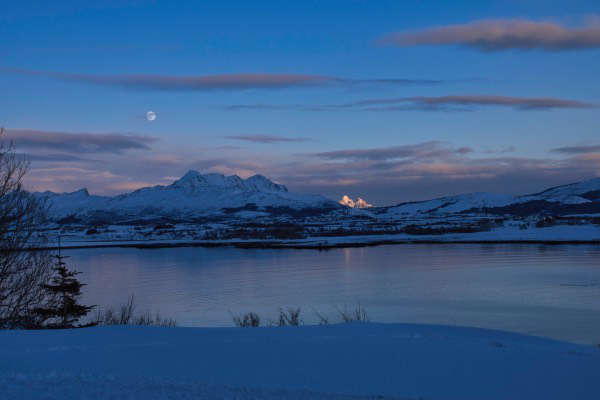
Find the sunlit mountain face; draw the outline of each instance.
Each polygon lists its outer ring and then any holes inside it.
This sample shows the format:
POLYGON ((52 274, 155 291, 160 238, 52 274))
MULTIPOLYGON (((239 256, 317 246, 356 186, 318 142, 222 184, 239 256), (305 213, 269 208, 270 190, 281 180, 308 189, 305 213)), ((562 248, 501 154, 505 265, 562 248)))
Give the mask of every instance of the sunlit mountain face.
POLYGON ((363 199, 359 197, 358 197, 356 201, 351 198, 347 195, 344 195, 340 201, 339 200, 339 204, 349 207, 354 208, 366 208, 373 207, 373 205, 368 203, 368 202, 363 199))

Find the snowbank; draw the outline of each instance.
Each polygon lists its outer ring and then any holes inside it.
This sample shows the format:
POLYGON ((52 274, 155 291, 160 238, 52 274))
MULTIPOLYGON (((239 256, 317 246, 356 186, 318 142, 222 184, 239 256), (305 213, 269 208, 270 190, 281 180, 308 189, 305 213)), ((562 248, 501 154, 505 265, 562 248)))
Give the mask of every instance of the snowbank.
POLYGON ((292 328, 188 328, 106 327, 61 331, 0 331, 0 399, 36 399, 41 397, 52 399, 78 398, 211 399, 347 399, 347 395, 418 399, 600 399, 600 349, 511 333, 478 329, 427 325, 385 324, 353 324, 292 328))

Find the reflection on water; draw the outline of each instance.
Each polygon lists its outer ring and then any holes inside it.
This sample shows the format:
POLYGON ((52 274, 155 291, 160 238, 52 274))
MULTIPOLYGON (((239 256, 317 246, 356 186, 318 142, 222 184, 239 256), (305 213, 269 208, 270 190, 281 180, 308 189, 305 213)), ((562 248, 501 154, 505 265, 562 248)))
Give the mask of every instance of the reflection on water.
POLYGON ((274 318, 280 307, 301 306, 306 323, 316 322, 315 309, 336 319, 337 310, 359 303, 366 308, 371 320, 383 322, 410 322, 465 325, 516 331, 584 343, 600 343, 600 246, 491 245, 430 245, 418 244, 324 250, 204 248, 134 249, 122 248, 67 250, 72 266, 83 272, 82 278, 88 285, 85 289, 85 301, 101 305, 120 304, 133 292, 140 310, 151 310, 176 319, 181 326, 231 326, 231 313, 257 312, 265 319, 274 318))

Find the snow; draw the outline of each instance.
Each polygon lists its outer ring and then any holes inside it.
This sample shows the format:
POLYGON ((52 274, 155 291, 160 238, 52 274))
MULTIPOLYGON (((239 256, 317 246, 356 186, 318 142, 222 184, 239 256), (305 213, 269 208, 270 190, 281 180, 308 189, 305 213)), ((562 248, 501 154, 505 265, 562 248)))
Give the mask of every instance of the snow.
POLYGON ((588 193, 598 191, 600 191, 600 178, 593 179, 561 186, 551 188, 539 193, 519 197, 518 202, 524 202, 534 200, 545 200, 551 202, 560 202, 564 204, 577 204, 590 202, 590 200, 580 196, 588 193))
POLYGON ((455 196, 444 197, 426 201, 400 204, 389 208, 386 215, 391 216, 401 214, 433 213, 454 213, 466 210, 505 206, 515 202, 515 197, 508 195, 479 192, 475 193, 463 194, 455 196))
POLYGON ((501 227, 486 232, 464 233, 456 233, 440 235, 419 235, 397 234, 367 235, 358 235, 339 237, 312 237, 305 240, 295 241, 285 241, 286 245, 304 242, 305 245, 320 245, 325 247, 330 246, 349 244, 375 244, 383 242, 390 243, 402 243, 409 242, 414 243, 425 242, 457 243, 466 242, 556 242, 569 242, 595 243, 600 242, 600 226, 587 225, 577 226, 568 226, 563 225, 541 228, 530 227, 526 229, 521 229, 516 226, 509 226, 501 227))
POLYGON ((53 373, 47 375, 37 374, 32 375, 20 374, 0 376, 0 386, 5 386, 7 398, 22 399, 37 399, 40 392, 44 394, 44 399, 53 400, 76 399, 142 399, 146 400, 161 399, 185 399, 222 400, 226 399, 241 400, 247 399, 258 400, 273 400, 278 399, 301 400, 330 400, 335 399, 344 400, 377 399, 371 396, 350 396, 326 394, 303 390, 265 389, 240 388, 221 385, 209 385, 191 381, 179 380, 175 381, 158 378, 133 378, 125 379, 108 376, 77 374, 53 373))
MULTIPOLYGON (((105 238, 91 239, 87 236, 75 236, 61 235, 62 245, 69 248, 108 247, 179 246, 208 246, 223 245, 262 246, 284 248, 288 247, 301 248, 328 247, 350 245, 365 245, 401 243, 427 243, 436 242, 443 243, 494 242, 569 243, 600 243, 600 225, 582 225, 576 226, 562 225, 539 228, 531 226, 523 230, 517 225, 509 224, 486 232, 464 233, 452 233, 440 235, 381 234, 375 235, 325 236, 312 236, 307 238, 279 240, 273 239, 219 239, 205 240, 189 238, 164 238, 153 236, 143 239, 131 239, 124 235, 115 237, 111 239, 105 238)), ((48 244, 50 248, 58 245, 54 236, 48 244)))
POLYGON ((512 333, 471 328, 425 325, 368 323, 278 328, 197 328, 101 327, 75 330, 31 331, 1 331, 0 337, 0 397, 4 399, 129 398, 160 399, 347 399, 351 398, 466 399, 600 399, 600 349, 512 333))

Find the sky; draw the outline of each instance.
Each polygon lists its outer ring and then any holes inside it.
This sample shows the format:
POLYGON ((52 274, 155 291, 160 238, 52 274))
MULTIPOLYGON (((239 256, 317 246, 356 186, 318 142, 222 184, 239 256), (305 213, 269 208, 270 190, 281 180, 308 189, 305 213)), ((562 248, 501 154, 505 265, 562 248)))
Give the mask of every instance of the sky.
POLYGON ((291 192, 322 194, 336 200, 347 194, 380 205, 479 191, 518 194, 531 193, 553 186, 600 176, 600 5, 597 0, 409 1, 224 1, 99 0, 92 2, 0 1, 0 126, 5 128, 4 138, 31 162, 26 184, 32 190, 74 191, 86 186, 91 193, 111 195, 151 185, 168 185, 190 169, 247 177, 259 173, 287 186, 291 192), (154 121, 145 118, 148 110, 157 113, 154 121))

